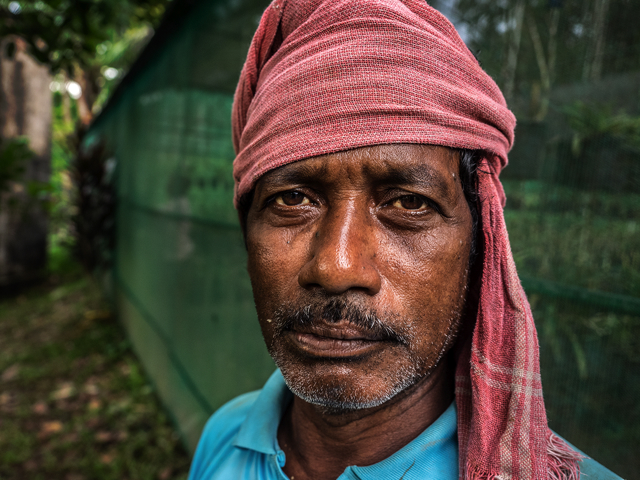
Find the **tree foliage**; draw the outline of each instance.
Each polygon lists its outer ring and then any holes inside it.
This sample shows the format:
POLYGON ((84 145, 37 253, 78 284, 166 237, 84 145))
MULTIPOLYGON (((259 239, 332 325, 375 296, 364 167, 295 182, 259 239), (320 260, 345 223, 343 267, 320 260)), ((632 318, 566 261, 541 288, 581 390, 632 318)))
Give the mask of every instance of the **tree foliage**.
POLYGON ((30 53, 39 61, 49 67, 51 73, 59 77, 57 84, 65 86, 70 79, 80 85, 81 95, 77 102, 78 114, 83 124, 91 122, 93 112, 105 99, 120 73, 131 64, 152 33, 154 27, 164 13, 168 0, 0 0, 0 38, 15 35, 28 42, 30 53))
POLYGON ((565 115, 569 124, 574 131, 573 144, 574 153, 579 155, 583 141, 609 136, 618 139, 625 147, 640 152, 640 116, 632 116, 622 112, 614 112, 609 105, 586 103, 578 101, 563 107, 562 111, 565 115))
POLYGON ((32 55, 41 62, 48 65, 53 73, 64 70, 72 76, 75 66, 85 69, 94 66, 96 54, 104 42, 113 41, 114 37, 133 26, 145 23, 155 24, 164 12, 168 0, 40 0, 16 1, 0 0, 0 36, 18 35, 29 43, 32 55))
POLYGON ((608 75, 640 70, 640 30, 636 25, 640 12, 640 2, 632 0, 515 0, 434 0, 434 6, 449 11, 472 51, 477 52, 483 68, 500 84, 508 100, 518 96, 530 97, 530 116, 540 121, 546 116, 550 92, 553 86, 597 81, 608 75))

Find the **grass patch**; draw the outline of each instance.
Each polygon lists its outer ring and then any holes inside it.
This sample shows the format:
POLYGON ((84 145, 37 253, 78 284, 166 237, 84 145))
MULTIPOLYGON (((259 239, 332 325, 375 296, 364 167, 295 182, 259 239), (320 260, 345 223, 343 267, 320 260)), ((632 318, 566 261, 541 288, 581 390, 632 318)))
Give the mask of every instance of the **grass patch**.
POLYGON ((49 283, 32 288, 16 298, 0 300, 0 476, 3 480, 22 479, 62 479, 67 480, 98 479, 179 479, 187 477, 190 458, 143 373, 141 365, 131 350, 122 328, 113 315, 94 282, 61 255, 56 260, 63 269, 56 268, 49 283))

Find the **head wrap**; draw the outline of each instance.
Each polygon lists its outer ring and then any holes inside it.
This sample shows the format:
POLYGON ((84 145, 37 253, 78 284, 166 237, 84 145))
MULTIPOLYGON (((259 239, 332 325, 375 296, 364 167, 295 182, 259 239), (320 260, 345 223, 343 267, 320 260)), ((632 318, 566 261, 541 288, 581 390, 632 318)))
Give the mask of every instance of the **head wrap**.
POLYGON ((483 71, 450 22, 422 0, 274 0, 265 12, 253 40, 236 91, 232 115, 233 139, 237 155, 234 164, 235 202, 252 190, 260 176, 274 168, 310 157, 365 146, 398 143, 430 144, 483 151, 479 172, 479 204, 483 244, 483 261, 477 316, 472 333, 459 339, 456 373, 460 479, 569 479, 578 477, 578 455, 548 429, 539 370, 539 350, 533 317, 515 268, 503 216, 505 197, 497 175, 507 163, 507 154, 513 143, 515 121, 496 83, 483 71))

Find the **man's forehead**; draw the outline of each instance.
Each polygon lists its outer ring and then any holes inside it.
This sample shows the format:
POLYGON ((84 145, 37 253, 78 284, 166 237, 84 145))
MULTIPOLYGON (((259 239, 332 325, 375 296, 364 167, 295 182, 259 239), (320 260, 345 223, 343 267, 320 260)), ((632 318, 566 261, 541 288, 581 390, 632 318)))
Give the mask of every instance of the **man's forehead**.
POLYGON ((426 145, 395 144, 397 145, 381 145, 354 149, 301 160, 278 168, 266 174, 260 183, 274 183, 323 182, 335 180, 335 176, 351 173, 355 173, 373 183, 402 185, 423 184, 443 184, 440 188, 447 188, 446 184, 455 183, 447 180, 455 180, 454 175, 458 172, 459 153, 456 149, 426 145))

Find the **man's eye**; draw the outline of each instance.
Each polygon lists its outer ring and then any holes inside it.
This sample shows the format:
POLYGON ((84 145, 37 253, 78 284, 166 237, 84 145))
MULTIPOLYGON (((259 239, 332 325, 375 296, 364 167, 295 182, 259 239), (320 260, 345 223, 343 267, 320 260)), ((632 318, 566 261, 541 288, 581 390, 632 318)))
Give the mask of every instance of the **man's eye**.
POLYGON ((310 203, 309 199, 303 194, 299 192, 295 191, 291 191, 280 194, 275 197, 275 202, 280 205, 291 206, 305 205, 310 203))
POLYGON ((405 195, 398 198, 393 202, 393 206, 400 209, 407 210, 419 211, 427 209, 427 204, 424 199, 419 196, 415 195, 405 195))

